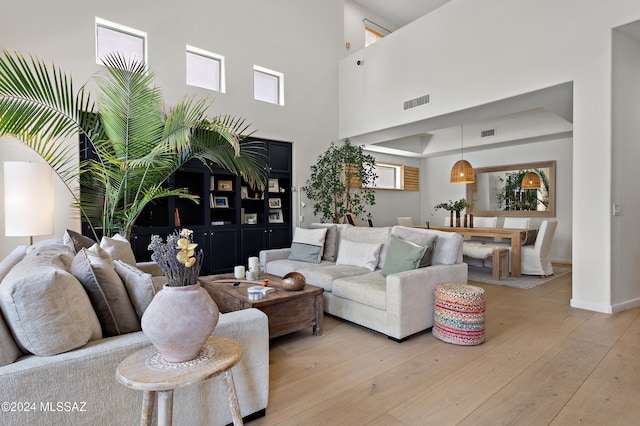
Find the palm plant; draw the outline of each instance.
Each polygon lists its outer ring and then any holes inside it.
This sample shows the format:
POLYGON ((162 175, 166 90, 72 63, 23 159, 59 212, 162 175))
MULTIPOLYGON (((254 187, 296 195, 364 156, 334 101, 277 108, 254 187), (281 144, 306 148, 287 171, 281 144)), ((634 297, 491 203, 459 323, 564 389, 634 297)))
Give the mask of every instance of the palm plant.
POLYGON ((154 76, 142 62, 126 60, 118 54, 104 58, 105 70, 96 77, 98 91, 94 100, 82 87, 76 91, 71 78, 55 66, 49 67, 40 60, 4 51, 0 59, 0 136, 12 135, 32 149, 49 164, 73 196, 82 218, 98 239, 98 226, 104 236, 119 232, 129 238, 133 225, 147 204, 162 197, 179 196, 198 202, 198 198, 180 189, 166 186, 167 179, 184 164, 193 159, 212 162, 243 177, 253 186, 264 187, 265 155, 255 144, 241 141, 248 128, 243 120, 225 116, 209 118, 206 114, 211 102, 205 99, 182 99, 169 111, 165 113, 161 89, 151 86, 154 76), (77 149, 66 141, 78 135, 85 139, 92 153, 76 167, 77 149), (77 189, 78 178, 82 188, 81 197, 77 189))

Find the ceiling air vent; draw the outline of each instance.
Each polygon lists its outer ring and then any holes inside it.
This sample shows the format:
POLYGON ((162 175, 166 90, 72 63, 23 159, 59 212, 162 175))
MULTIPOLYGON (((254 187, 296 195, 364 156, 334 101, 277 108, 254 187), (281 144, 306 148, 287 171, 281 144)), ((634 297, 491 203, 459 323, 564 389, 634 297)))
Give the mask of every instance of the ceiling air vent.
POLYGON ((481 130, 481 138, 493 136, 495 136, 496 132, 496 130, 494 127, 493 129, 481 130))
POLYGON ((426 94, 426 95, 421 96, 404 102, 404 110, 406 110, 430 103, 430 94, 426 94))

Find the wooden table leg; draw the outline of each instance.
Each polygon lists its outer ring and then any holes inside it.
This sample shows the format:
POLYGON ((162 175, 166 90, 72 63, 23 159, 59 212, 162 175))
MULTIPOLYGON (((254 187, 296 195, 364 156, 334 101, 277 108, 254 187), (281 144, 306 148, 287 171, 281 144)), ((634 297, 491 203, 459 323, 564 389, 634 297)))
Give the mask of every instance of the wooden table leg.
POLYGON ((322 330, 323 314, 324 309, 323 306, 323 298, 322 294, 315 296, 315 324, 313 328, 313 335, 317 336, 321 335, 322 330))
POLYGON ((164 391, 158 392, 158 426, 172 426, 173 396, 173 390, 164 391))
POLYGON ((243 422, 240 410, 237 396, 234 382, 231 370, 227 369, 222 373, 222 377, 224 382, 226 393, 232 416, 234 426, 243 425, 243 422))
POLYGON ((522 231, 517 231, 519 232, 514 232, 511 238, 511 269, 513 277, 521 277, 521 242, 522 244, 521 235, 522 231))
POLYGON ((142 410, 141 417, 141 426, 152 426, 152 419, 155 400, 155 391, 144 391, 143 396, 142 410))

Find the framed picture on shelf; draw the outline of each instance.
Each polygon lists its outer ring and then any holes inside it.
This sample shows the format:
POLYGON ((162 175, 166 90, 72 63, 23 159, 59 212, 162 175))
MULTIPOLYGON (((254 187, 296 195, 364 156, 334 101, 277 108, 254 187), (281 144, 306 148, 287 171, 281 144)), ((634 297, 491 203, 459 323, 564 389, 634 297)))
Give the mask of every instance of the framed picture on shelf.
POLYGON ((249 224, 256 224, 257 222, 257 213, 246 213, 244 216, 244 223, 249 224))
POLYGON ((214 196, 213 199, 213 207, 216 208, 227 208, 229 207, 228 198, 229 197, 219 196, 214 196))
POLYGON ((248 193, 248 187, 246 186, 242 186, 241 189, 241 199, 247 199, 249 198, 248 193))
POLYGON ((268 200, 269 208, 280 208, 282 207, 281 200, 280 198, 271 198, 268 200))
POLYGON ((269 223, 284 223, 282 209, 276 209, 274 210, 270 210, 269 213, 269 223))
POLYGON ((268 181, 268 192, 272 193, 273 192, 279 192, 279 183, 278 179, 276 179, 270 178, 268 181))
POLYGON ((233 182, 230 180, 219 180, 218 182, 217 189, 220 191, 232 191, 233 189, 233 182))

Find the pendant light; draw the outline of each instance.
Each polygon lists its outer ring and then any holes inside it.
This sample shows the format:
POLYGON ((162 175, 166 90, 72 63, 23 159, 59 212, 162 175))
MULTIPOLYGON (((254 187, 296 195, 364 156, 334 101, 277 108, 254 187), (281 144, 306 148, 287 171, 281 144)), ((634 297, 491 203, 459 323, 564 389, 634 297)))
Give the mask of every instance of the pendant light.
POLYGON ((475 176, 473 168, 470 163, 463 158, 463 125, 461 125, 461 160, 458 160, 453 166, 451 170, 450 177, 450 183, 455 184, 465 184, 474 183, 475 179, 475 176))
POLYGON ((532 171, 528 171, 524 176, 521 182, 521 189, 539 189, 541 185, 541 179, 537 172, 532 171))

